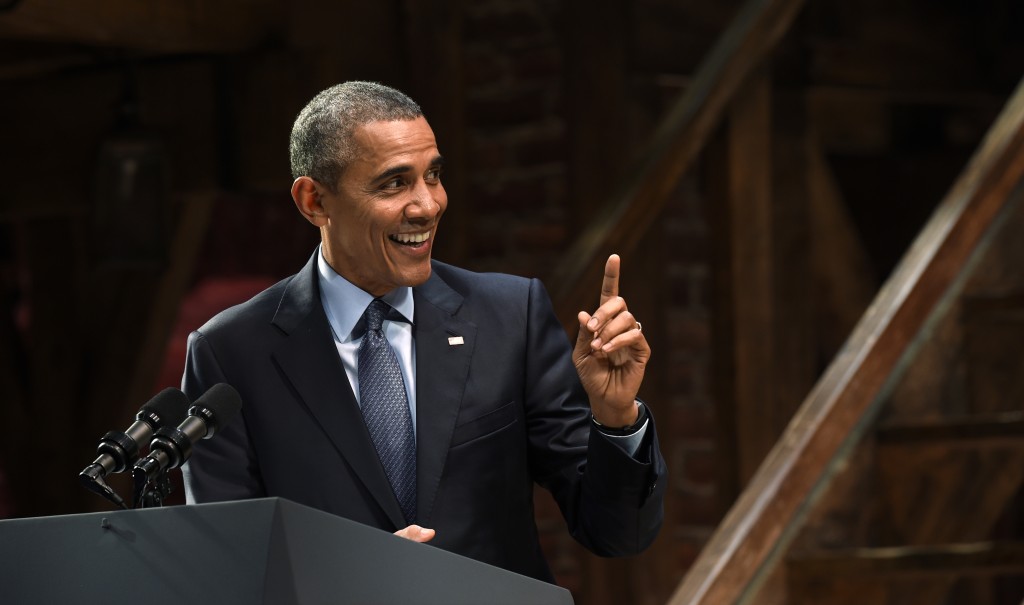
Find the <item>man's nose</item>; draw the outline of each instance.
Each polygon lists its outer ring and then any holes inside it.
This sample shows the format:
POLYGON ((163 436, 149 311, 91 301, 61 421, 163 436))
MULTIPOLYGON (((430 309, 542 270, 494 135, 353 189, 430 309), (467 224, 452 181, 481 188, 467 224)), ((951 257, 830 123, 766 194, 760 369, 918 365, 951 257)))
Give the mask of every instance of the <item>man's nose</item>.
POLYGON ((431 192, 426 186, 418 187, 413 193, 413 197, 405 209, 405 216, 409 219, 431 219, 435 217, 440 209, 440 205, 434 198, 431 192))

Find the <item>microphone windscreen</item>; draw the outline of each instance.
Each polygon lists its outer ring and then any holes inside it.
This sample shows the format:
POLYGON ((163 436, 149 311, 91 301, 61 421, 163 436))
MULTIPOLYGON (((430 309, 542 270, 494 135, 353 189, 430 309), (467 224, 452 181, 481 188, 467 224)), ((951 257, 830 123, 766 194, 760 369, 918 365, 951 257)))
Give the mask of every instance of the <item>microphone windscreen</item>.
POLYGON ((168 387, 161 391, 143 405, 140 411, 140 415, 155 416, 158 420, 157 425, 162 426, 177 426, 184 420, 188 413, 190 402, 187 396, 180 390, 172 387, 168 387))
POLYGON ((214 425, 211 429, 223 427, 242 407, 242 400, 237 390, 225 383, 217 383, 196 400, 193 405, 193 410, 204 407, 207 413, 203 415, 214 425))

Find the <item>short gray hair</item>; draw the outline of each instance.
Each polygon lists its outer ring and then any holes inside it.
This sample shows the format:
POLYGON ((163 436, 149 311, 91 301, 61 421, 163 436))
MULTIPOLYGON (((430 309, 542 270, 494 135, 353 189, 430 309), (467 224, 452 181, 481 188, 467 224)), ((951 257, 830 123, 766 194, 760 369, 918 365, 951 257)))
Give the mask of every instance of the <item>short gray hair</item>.
POLYGON ((395 89, 375 82, 351 81, 333 86, 317 94, 298 114, 291 131, 289 147, 292 177, 309 176, 334 191, 345 167, 353 160, 355 153, 352 136, 356 127, 375 121, 411 120, 423 116, 421 108, 410 97, 395 89))

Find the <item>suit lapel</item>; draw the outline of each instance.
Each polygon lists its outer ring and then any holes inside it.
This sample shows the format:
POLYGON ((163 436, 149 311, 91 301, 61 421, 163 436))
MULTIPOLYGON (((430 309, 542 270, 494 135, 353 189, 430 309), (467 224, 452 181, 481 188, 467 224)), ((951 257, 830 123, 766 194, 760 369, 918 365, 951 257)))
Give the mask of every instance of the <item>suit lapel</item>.
POLYGON ((273 323, 289 335, 273 354, 275 360, 327 436, 397 528, 406 526, 401 510, 377 455, 331 336, 331 330, 320 300, 315 254, 304 269, 292 279, 285 292, 273 323))
POLYGON ((452 289, 434 273, 426 283, 414 289, 415 317, 414 333, 416 350, 417 462, 418 486, 418 519, 428 527, 438 487, 442 476, 451 438, 465 389, 473 350, 476 342, 477 325, 454 317, 464 298, 452 289))

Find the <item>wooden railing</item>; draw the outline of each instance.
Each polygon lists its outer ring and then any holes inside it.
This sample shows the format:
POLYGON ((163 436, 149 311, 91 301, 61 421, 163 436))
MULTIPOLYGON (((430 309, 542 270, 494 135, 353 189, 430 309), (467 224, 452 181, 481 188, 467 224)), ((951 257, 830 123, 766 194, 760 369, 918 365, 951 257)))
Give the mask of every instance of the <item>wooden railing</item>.
POLYGON ((632 251, 665 206, 672 191, 718 125, 736 92, 781 39, 804 4, 804 0, 748 0, 699 68, 691 85, 664 119, 639 157, 644 158, 628 180, 586 226, 546 282, 552 285, 552 298, 558 314, 575 333, 575 311, 593 304, 593 283, 599 283, 604 258, 611 253, 627 254, 632 251))
POLYGON ((1024 197, 1024 84, 1023 80, 966 168, 867 311, 836 358, 803 403, 796 415, 670 599, 672 605, 724 604, 741 602, 755 593, 758 583, 782 555, 814 502, 827 485, 844 452, 848 452, 868 426, 895 371, 937 309, 955 292, 986 235, 1004 208, 1024 197))

